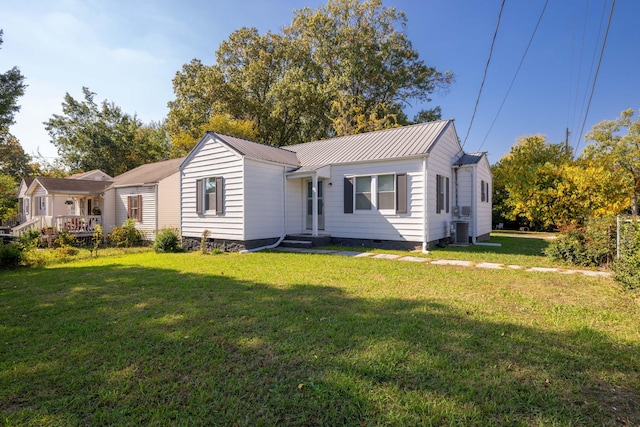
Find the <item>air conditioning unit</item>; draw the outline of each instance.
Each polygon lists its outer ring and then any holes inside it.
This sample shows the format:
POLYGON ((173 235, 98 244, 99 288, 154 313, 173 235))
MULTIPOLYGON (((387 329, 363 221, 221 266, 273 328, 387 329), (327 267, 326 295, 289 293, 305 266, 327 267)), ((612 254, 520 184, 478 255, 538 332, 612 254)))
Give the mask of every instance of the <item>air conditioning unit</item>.
POLYGON ((471 207, 469 206, 454 206, 453 209, 453 215, 459 217, 469 217, 471 214, 471 207))
POLYGON ((452 239, 456 244, 467 245, 469 244, 469 223, 464 221, 457 221, 452 224, 455 224, 455 236, 452 236, 452 239))

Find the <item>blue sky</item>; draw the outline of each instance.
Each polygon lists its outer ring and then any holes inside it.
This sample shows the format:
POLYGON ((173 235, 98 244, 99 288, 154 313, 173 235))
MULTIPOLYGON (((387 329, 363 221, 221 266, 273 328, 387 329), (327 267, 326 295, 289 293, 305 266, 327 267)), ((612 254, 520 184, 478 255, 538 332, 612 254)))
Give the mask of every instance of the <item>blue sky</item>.
MULTIPOLYGON (((29 84, 25 96, 20 99, 21 110, 11 131, 29 154, 40 153, 49 159, 58 155, 42 124, 54 115, 61 113, 61 103, 66 92, 81 100, 83 85, 97 93, 96 101, 109 100, 145 122, 162 120, 167 114, 167 102, 173 99, 172 78, 182 65, 195 58, 212 65, 217 47, 233 31, 244 26, 257 27, 261 33, 279 30, 291 21, 293 9, 307 7, 316 8, 326 2, 317 0, 153 1, 87 0, 30 1, 0 0, 0 26, 4 31, 4 43, 0 52, 0 72, 18 65, 29 84)), ((482 95, 471 131, 464 147, 467 151, 488 151, 492 165, 506 154, 519 136, 542 133, 552 142, 563 142, 567 126, 571 133, 570 144, 581 149, 586 144, 579 137, 612 0, 550 0, 527 56, 499 116, 489 131, 519 64, 546 0, 507 0, 482 95)), ((404 11, 408 19, 406 32, 425 64, 455 73, 455 81, 446 92, 433 94, 431 105, 414 105, 409 115, 423 107, 441 105, 444 118, 454 118, 459 136, 464 140, 473 113, 502 0, 384 0, 384 5, 404 11)), ((584 132, 602 120, 615 119, 623 109, 640 109, 640 33, 637 29, 640 2, 633 0, 617 0, 606 48, 584 132)))

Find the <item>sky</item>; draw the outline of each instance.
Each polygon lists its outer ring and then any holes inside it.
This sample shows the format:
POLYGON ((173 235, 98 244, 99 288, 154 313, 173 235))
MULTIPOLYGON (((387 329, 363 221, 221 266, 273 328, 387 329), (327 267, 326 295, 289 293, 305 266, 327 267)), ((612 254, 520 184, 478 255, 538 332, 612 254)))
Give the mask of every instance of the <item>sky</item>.
MULTIPOLYGON (((455 81, 446 91, 435 92, 429 104, 406 106, 409 117, 422 108, 441 107, 443 119, 455 119, 456 129, 466 152, 486 151, 492 165, 501 159, 521 135, 544 134, 550 142, 563 142, 569 129, 569 143, 578 153, 585 145, 584 135, 598 122, 616 119, 624 109, 640 109, 640 33, 637 29, 640 2, 636 0, 617 0, 593 95, 589 101, 613 0, 549 0, 533 40, 532 35, 547 0, 506 0, 479 102, 478 97, 503 0, 383 0, 384 6, 404 11, 408 20, 404 31, 426 65, 453 72, 455 81)), ((67 92, 77 100, 83 100, 82 86, 96 93, 95 100, 113 102, 128 114, 135 114, 145 123, 164 120, 168 112, 167 103, 174 98, 172 79, 182 66, 195 58, 213 65, 217 48, 236 29, 255 26, 261 33, 278 32, 292 21, 293 11, 304 7, 317 8, 327 1, 313 0, 180 0, 24 0, 0 0, 0 28, 4 30, 4 42, 0 49, 0 73, 17 65, 26 79, 26 93, 19 101, 21 109, 10 132, 18 138, 26 153, 52 160, 58 153, 42 123, 62 112, 61 105, 67 92)))

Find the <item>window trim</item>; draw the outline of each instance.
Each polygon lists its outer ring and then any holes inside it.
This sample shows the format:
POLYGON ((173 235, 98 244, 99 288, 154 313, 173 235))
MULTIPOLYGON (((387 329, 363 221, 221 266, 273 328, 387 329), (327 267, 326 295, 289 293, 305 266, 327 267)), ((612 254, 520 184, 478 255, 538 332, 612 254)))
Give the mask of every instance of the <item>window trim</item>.
POLYGON ((441 214, 443 210, 447 213, 451 212, 450 211, 450 177, 438 174, 436 174, 436 214, 441 214))
MULTIPOLYGON (((344 176, 344 213, 353 214, 372 214, 379 213, 383 215, 399 215, 408 213, 407 178, 407 173, 385 172, 383 173, 348 175, 344 176), (379 192, 378 188, 380 176, 391 176, 393 180, 393 208, 379 208, 379 192), (356 194, 363 194, 355 192, 357 188, 356 184, 357 178, 365 178, 367 177, 371 178, 370 198, 371 202, 371 209, 357 209, 356 198, 356 194)), ((391 191, 386 191, 386 193, 391 193, 391 191)))
POLYGON ((199 215, 224 215, 224 181, 222 176, 208 176, 197 180, 196 181, 196 213, 199 215), (215 193, 206 193, 206 182, 209 180, 215 180, 215 193), (214 199, 215 205, 212 209, 207 202, 211 199, 207 196, 211 194, 215 194, 214 199))
POLYGON ((143 218, 142 213, 142 194, 136 195, 129 195, 127 198, 127 218, 133 218, 138 222, 142 223, 143 218), (133 204, 134 199, 136 205, 134 208, 133 204))

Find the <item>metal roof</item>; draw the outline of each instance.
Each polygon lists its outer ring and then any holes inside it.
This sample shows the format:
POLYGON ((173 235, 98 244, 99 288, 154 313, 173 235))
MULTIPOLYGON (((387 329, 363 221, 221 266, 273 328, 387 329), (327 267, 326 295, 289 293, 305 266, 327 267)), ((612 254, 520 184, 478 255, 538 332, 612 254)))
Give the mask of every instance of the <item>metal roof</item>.
POLYGON ((477 152, 473 153, 466 153, 459 158, 455 163, 454 165, 457 166, 469 165, 478 164, 482 158, 482 157, 486 155, 486 152, 477 152))
POLYGON ((301 165, 322 165, 409 157, 428 153, 453 120, 443 120, 354 135, 346 136, 289 146, 285 148, 296 153, 301 165))
POLYGON ((207 133, 224 143, 243 156, 256 159, 295 166, 301 165, 295 153, 286 149, 276 147, 239 138, 209 131, 207 133))
POLYGON ((142 165, 138 167, 117 176, 113 180, 112 187, 117 186, 136 185, 157 183, 163 179, 179 171, 178 167, 185 158, 179 158, 148 164, 142 165))

